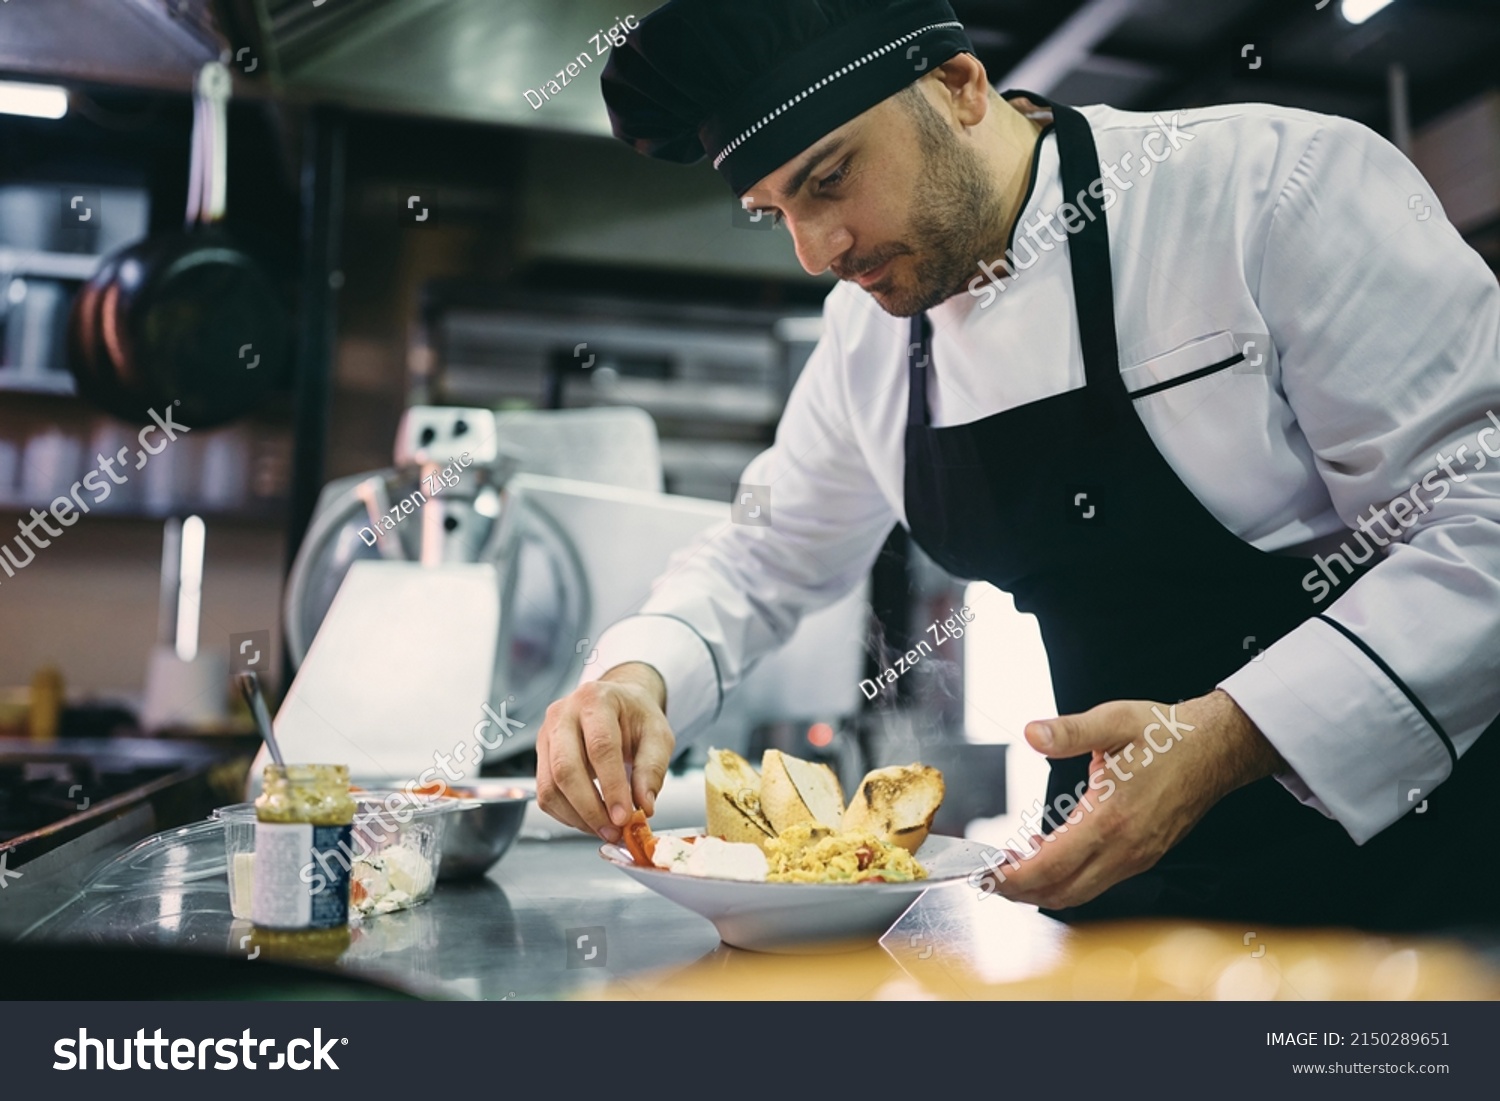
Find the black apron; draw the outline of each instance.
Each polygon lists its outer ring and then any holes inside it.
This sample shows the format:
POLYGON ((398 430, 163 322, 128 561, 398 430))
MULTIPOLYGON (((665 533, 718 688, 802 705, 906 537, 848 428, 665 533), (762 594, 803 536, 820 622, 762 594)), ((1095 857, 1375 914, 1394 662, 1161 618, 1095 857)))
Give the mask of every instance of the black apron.
MULTIPOLYGON (((1038 616, 1060 714, 1078 713, 1111 699, 1149 699, 1169 703, 1204 695, 1255 655, 1320 611, 1301 581, 1315 564, 1309 559, 1263 553, 1224 527, 1185 486, 1153 444, 1123 384, 1118 358, 1107 224, 1096 200, 1093 218, 1069 239, 1068 249, 1086 373, 1086 386, 955 427, 929 426, 926 377, 934 369, 927 316, 912 318, 904 503, 911 536, 934 560, 957 577, 985 580, 1012 594, 1018 609, 1038 616)), ((1056 913, 1065 920, 1168 916, 1291 924, 1340 924, 1391 929, 1451 926, 1494 920, 1496 913, 1495 828, 1481 774, 1499 775, 1500 726, 1497 722, 1435 793, 1423 815, 1409 814, 1361 847, 1335 821, 1302 804, 1273 778, 1261 779, 1224 797, 1154 868, 1122 882, 1087 904, 1056 913)), ((1100 176, 1090 125, 1079 112, 1028 93, 1017 93, 1053 110, 1064 195, 1073 200, 1100 176)), ((1063 822, 1054 800, 1087 784, 1088 756, 1052 762, 1047 798, 1052 821, 1063 822)), ((1360 753, 1360 730, 1339 731, 1351 755, 1360 753)), ((996 370, 1012 369, 997 348, 996 370)))

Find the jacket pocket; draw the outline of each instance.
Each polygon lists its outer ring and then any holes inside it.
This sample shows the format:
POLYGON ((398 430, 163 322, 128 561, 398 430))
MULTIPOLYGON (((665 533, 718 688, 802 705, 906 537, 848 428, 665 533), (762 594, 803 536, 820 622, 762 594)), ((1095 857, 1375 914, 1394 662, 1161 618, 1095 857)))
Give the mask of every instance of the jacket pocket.
POLYGON ((1177 348, 1123 369, 1120 376, 1132 400, 1137 400, 1232 368, 1245 361, 1245 356, 1230 331, 1222 331, 1197 338, 1177 348))

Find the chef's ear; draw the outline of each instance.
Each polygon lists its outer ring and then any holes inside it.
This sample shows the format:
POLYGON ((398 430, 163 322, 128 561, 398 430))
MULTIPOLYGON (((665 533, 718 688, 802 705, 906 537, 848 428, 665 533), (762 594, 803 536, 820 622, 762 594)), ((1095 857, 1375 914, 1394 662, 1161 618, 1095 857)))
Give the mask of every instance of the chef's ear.
POLYGON ((990 99, 992 90, 984 65, 973 54, 961 53, 936 67, 931 78, 943 85, 943 96, 957 123, 964 127, 972 127, 983 121, 991 106, 990 99))

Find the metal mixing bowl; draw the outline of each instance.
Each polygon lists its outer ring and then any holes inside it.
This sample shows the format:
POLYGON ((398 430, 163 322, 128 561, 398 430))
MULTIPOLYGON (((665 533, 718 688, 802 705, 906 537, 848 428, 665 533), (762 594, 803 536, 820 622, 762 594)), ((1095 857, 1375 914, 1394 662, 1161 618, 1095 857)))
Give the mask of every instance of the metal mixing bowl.
POLYGON ((535 798, 535 793, 517 785, 513 779, 493 778, 467 781, 460 785, 466 805, 451 812, 447 824, 438 876, 440 881, 480 878, 504 855, 520 832, 527 804, 535 798))

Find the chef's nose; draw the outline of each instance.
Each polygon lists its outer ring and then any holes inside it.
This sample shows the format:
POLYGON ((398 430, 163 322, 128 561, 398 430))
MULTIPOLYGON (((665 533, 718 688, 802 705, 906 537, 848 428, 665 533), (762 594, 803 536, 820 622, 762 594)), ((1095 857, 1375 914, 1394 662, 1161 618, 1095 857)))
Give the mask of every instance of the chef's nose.
POLYGON ((787 222, 792 233, 795 250, 800 263, 809 274, 818 275, 827 270, 831 264, 850 249, 853 243, 852 235, 838 222, 823 222, 813 218, 787 222))

